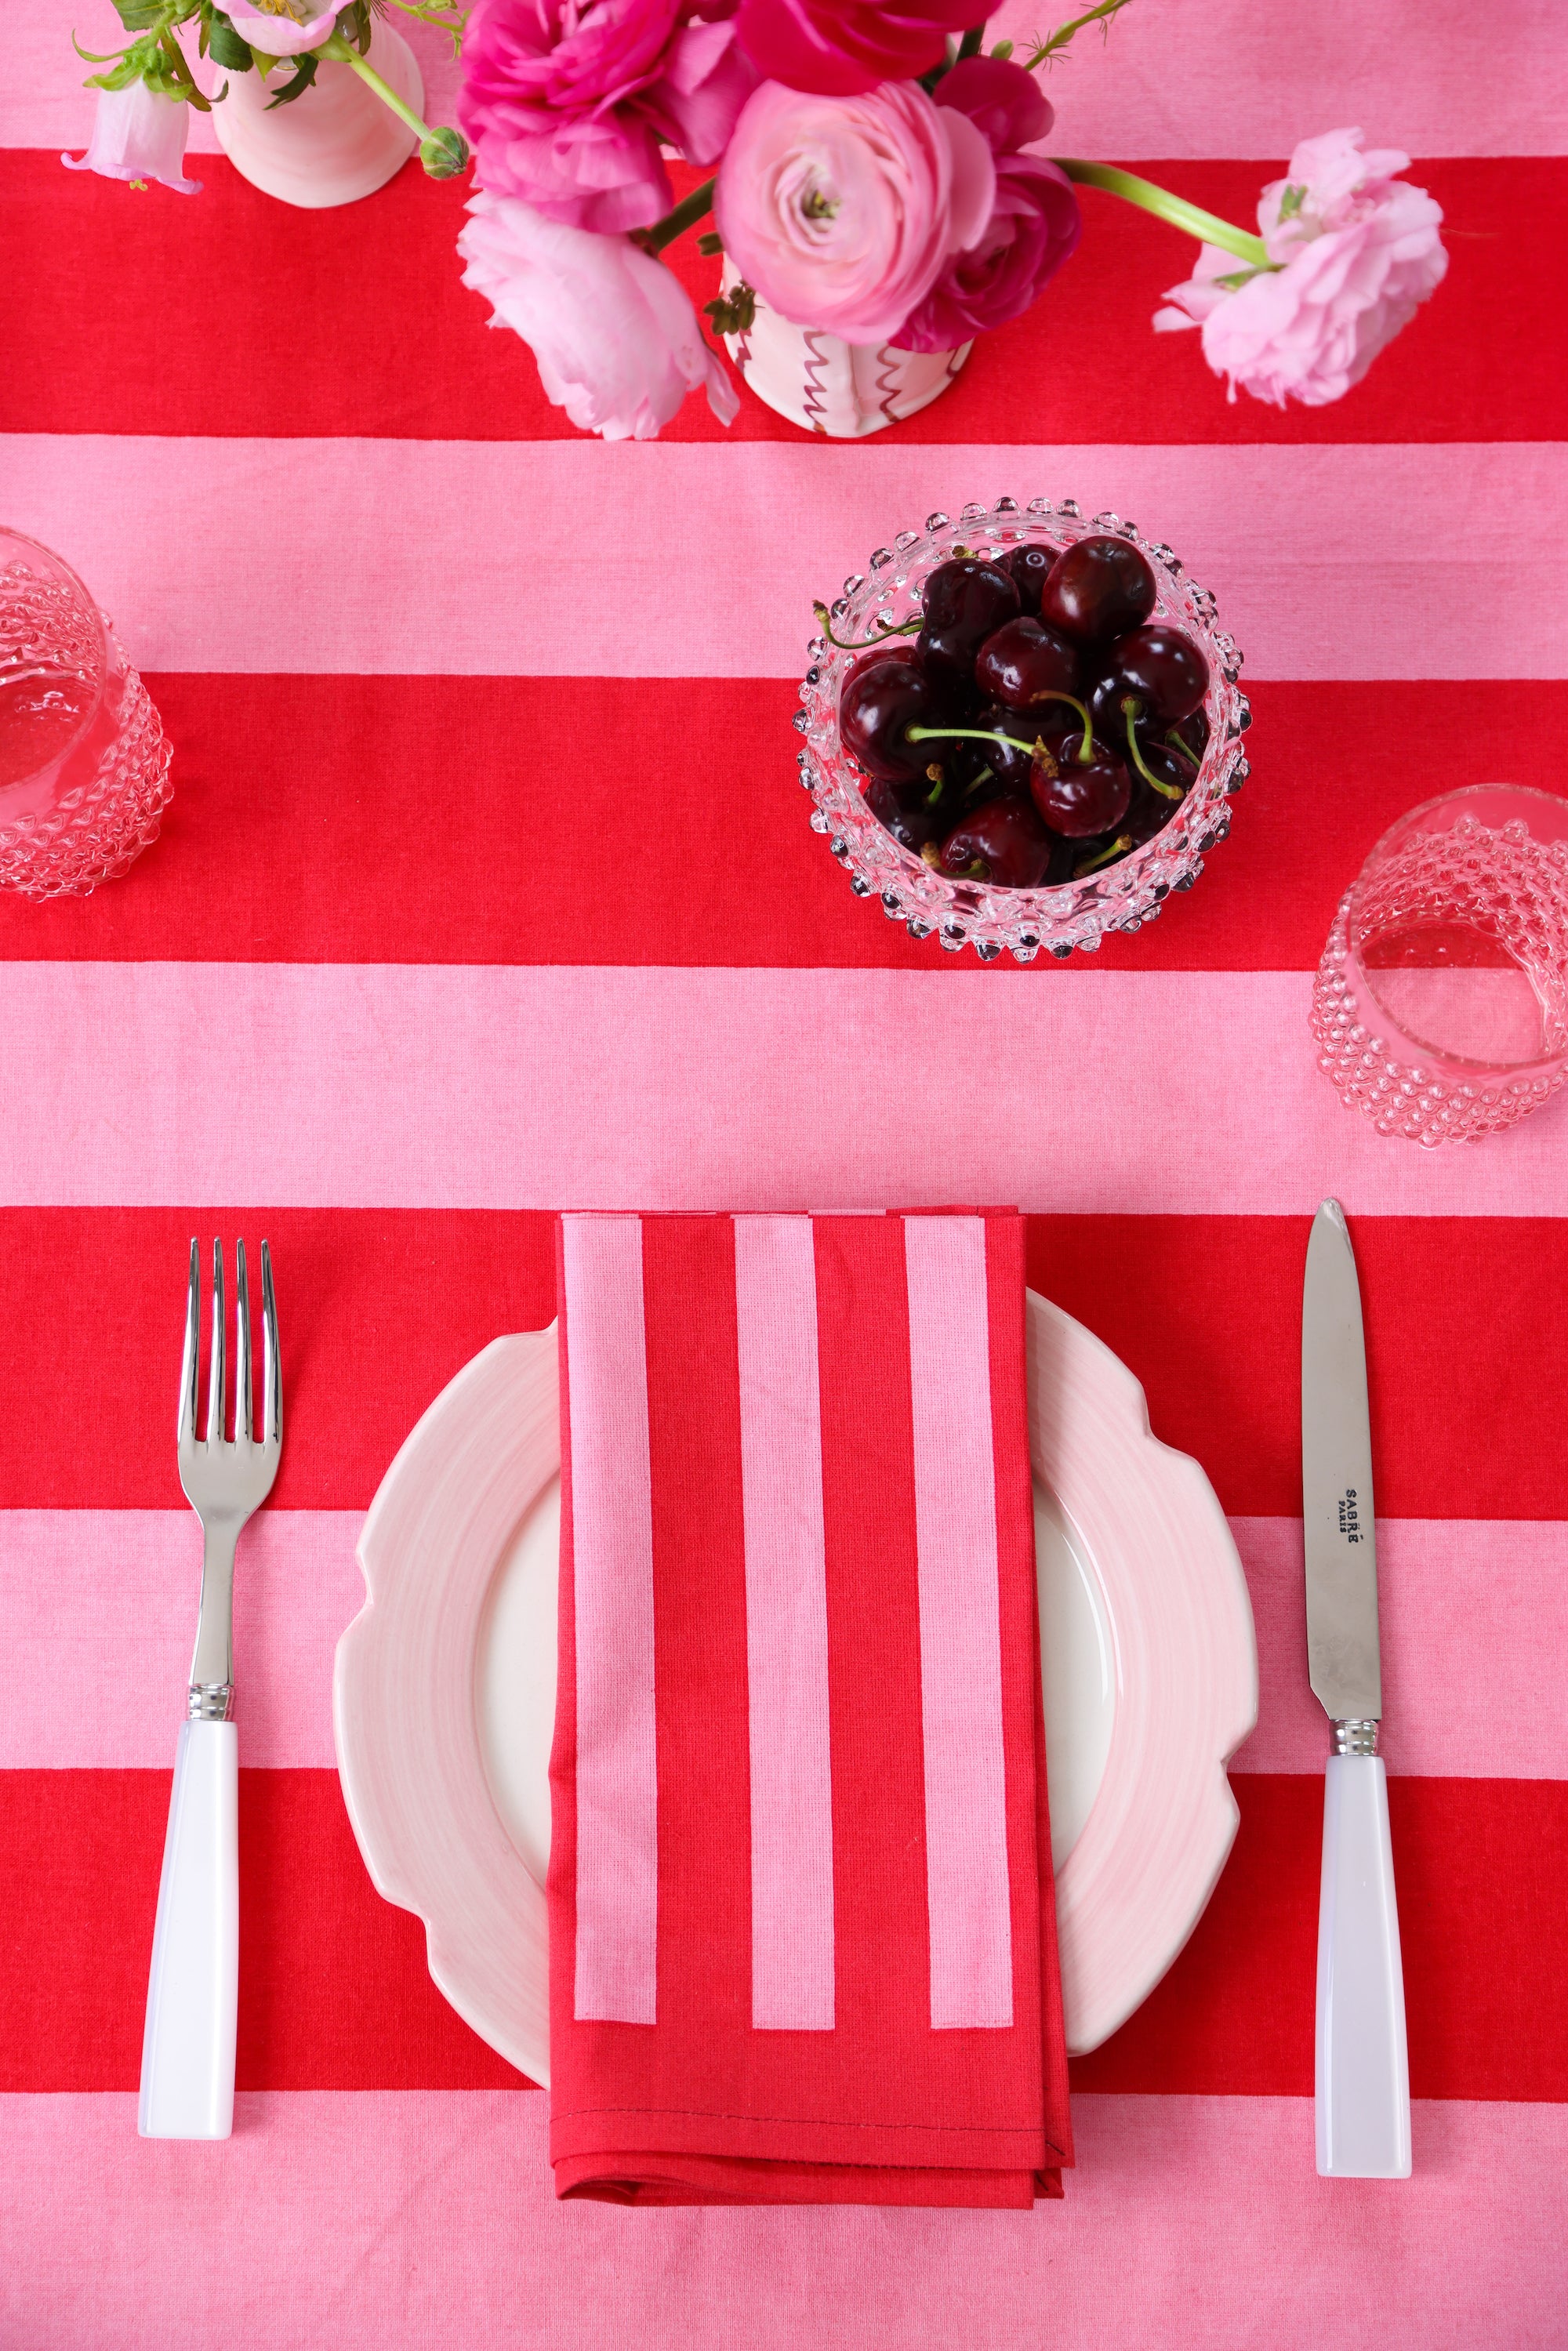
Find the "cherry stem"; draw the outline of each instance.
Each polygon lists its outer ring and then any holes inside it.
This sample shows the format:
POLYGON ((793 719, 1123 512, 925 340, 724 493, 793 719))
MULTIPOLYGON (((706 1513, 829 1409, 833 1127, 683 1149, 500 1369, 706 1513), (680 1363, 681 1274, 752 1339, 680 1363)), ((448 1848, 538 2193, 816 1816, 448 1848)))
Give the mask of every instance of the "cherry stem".
POLYGON ((1166 730, 1165 740, 1197 772, 1200 768, 1201 761, 1176 729, 1166 730))
POLYGON ((1143 715, 1143 705, 1135 696, 1124 695, 1119 705, 1123 713, 1130 756, 1138 773, 1155 791, 1171 799, 1179 799, 1184 796, 1178 788, 1166 783, 1154 776, 1146 765, 1137 744, 1135 728, 1137 718, 1143 715))
POLYGON ((1082 878, 1129 850, 1132 844, 1130 835, 1123 834, 1090 859, 1074 868, 1074 879, 1082 878))
POLYGON ((917 613, 902 624, 888 624, 880 630, 879 634, 868 640, 859 641, 841 640, 833 632, 829 607, 818 601, 812 608, 820 625, 830 643, 840 650, 864 650, 898 637, 916 633, 924 625, 923 617, 917 613))
MULTIPOLYGON (((913 726, 905 729, 905 739, 912 743, 938 738, 982 739, 1010 746, 1033 755, 1045 747, 1038 736, 1031 743, 997 730, 963 728, 932 729, 913 726)), ((1079 714, 1083 725, 1083 733, 1079 749, 1071 755, 1078 764, 1086 764, 1092 756, 1092 730, 1091 716, 1086 705, 1066 693, 1048 692, 1037 695, 1036 699, 1067 703, 1079 714)))
POLYGON ((1070 181, 1100 188, 1145 210, 1202 242, 1232 253, 1259 271, 1277 269, 1261 238, 1238 227, 1150 182, 1111 165, 1069 158, 1052 157, 1070 181))

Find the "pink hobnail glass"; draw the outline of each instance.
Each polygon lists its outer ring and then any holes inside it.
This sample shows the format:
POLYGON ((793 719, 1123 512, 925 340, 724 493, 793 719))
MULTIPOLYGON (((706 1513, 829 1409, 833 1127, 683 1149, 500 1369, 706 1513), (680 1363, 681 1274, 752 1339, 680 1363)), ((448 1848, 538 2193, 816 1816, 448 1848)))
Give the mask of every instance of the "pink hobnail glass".
POLYGON ((87 892, 124 872, 155 836, 170 796, 170 749, 156 712, 109 622, 69 565, 24 534, 0 528, 0 884, 37 899, 87 892))
POLYGON ((1381 838, 1339 908, 1314 983, 1311 1019, 1321 1066, 1346 1103, 1371 1117, 1379 1132, 1427 1144, 1476 1139, 1508 1127, 1545 1102, 1568 1077, 1568 799, 1512 784, 1488 784, 1451 792, 1415 809, 1381 838))
POLYGON ((1188 579, 1176 554, 1112 512, 1085 517, 1077 501, 1001 497, 993 506, 966 505, 956 522, 941 512, 927 517, 924 532, 907 530, 869 558, 868 576, 852 575, 830 610, 835 633, 858 641, 897 627, 918 611, 921 590, 933 569, 958 550, 988 555, 1036 541, 1063 547, 1091 534, 1115 533, 1142 549, 1156 579, 1156 615, 1174 622, 1196 638, 1209 664, 1211 683, 1204 705, 1211 734, 1198 771, 1166 828, 1134 852, 1078 879, 1030 891, 946 877, 902 847, 879 821, 864 799, 865 778, 839 739, 838 707, 841 685, 858 655, 813 637, 794 726, 806 740, 799 757, 802 781, 811 797, 810 825, 826 838, 857 896, 874 900, 917 941, 934 937, 949 952, 971 946, 985 963, 1007 953, 1026 965, 1044 951, 1059 958, 1097 950, 1106 935, 1134 932, 1157 917, 1168 894, 1190 890, 1204 870, 1205 855, 1230 831, 1230 801, 1250 773, 1241 739, 1251 722, 1250 705, 1239 689, 1241 655, 1232 636, 1219 627, 1215 596, 1188 579))

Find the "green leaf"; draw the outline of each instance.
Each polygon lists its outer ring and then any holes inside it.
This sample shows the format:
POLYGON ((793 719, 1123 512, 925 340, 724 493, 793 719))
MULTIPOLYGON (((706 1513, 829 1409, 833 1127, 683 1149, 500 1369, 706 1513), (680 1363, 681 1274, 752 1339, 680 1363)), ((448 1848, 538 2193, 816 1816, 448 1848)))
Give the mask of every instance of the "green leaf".
POLYGON ((721 296, 703 306, 706 314, 712 321, 714 331, 720 335, 737 335, 748 332, 754 323, 756 312, 756 297, 754 289, 743 282, 737 282, 731 289, 727 298, 721 296))
POLYGON ((85 86, 115 91, 131 87, 141 78, 141 68, 128 53, 108 72, 88 78, 85 86))
POLYGON ((144 31, 158 25, 165 13, 164 0, 113 0, 117 12, 126 29, 131 32, 144 31))
POLYGON ((723 239, 718 234, 710 232, 703 235, 697 240, 699 253, 711 257, 723 252, 723 239))
POLYGON ((1306 185, 1287 184, 1280 204, 1279 218, 1281 223, 1299 216, 1309 191, 1306 185))
POLYGON ((214 9, 204 26, 212 57, 216 64, 231 71, 242 73, 252 69, 254 62, 249 46, 237 32, 230 18, 220 10, 214 9))
POLYGON ((298 99, 315 79, 319 62, 315 55, 304 54, 295 59, 296 70, 292 78, 269 102, 266 110, 272 110, 280 106, 298 99))

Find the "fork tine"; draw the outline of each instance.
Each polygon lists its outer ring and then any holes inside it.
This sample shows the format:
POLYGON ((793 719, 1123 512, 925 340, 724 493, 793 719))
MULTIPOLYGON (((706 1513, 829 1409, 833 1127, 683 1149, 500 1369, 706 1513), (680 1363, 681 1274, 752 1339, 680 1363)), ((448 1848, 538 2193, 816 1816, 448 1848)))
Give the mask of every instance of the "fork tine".
POLYGON ((177 1422, 177 1443, 182 1447, 194 1438, 199 1374, 200 1277, 198 1242, 193 1237, 191 1243, 187 1304, 177 1422))
POLYGON ((225 1327, 226 1322, 223 1256, 221 1239, 214 1239, 214 1281, 206 1444, 212 1449, 224 1442, 225 1417, 225 1327))
POLYGON ((235 1442, 251 1442, 253 1432, 250 1318, 246 1249, 243 1238, 237 1238, 235 1433, 235 1442))
POLYGON ((280 1445, 282 1411, 280 1363, 276 1306, 269 1244, 265 1238, 262 1243, 264 1428, 264 1441, 270 1446, 280 1445))

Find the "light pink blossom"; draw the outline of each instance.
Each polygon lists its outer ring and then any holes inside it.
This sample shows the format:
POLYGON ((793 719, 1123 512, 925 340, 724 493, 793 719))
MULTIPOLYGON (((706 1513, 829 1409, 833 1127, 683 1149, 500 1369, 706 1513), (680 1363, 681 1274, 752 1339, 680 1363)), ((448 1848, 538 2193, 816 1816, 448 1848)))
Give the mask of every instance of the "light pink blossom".
POLYGON ((476 177, 491 193, 521 198, 549 218, 606 233, 651 225, 672 207, 674 192, 660 146, 672 146, 701 168, 716 162, 758 78, 717 2, 700 12, 716 21, 696 21, 700 0, 476 0, 465 30, 458 121, 476 150, 476 177))
POLYGON ((714 206, 716 225, 733 264, 763 301, 784 318, 862 345, 886 341, 931 291, 949 255, 977 242, 992 213, 997 173, 988 141, 963 112, 936 107, 917 83, 886 83, 861 97, 807 96, 770 81, 757 91, 742 113, 718 173, 714 206))
POLYGON ((139 80, 120 90, 99 89, 92 137, 87 152, 78 159, 66 152, 60 158, 68 169, 89 171, 123 181, 156 181, 180 193, 198 193, 203 183, 183 175, 183 163, 188 124, 187 104, 149 89, 144 82, 139 80))
POLYGON ((296 5, 283 0, 275 7, 257 6, 250 0, 234 0, 225 8, 241 38, 255 51, 280 58, 305 54, 320 47, 333 32, 338 10, 336 5, 310 14, 308 0, 296 0, 296 5))
POLYGON ((1440 238, 1441 209, 1427 193, 1397 178, 1411 160, 1400 151, 1363 151, 1361 131, 1343 129, 1303 142, 1293 152, 1287 176, 1266 188, 1259 204, 1260 230, 1273 268, 1253 271, 1234 254, 1205 244, 1192 279, 1171 289, 1153 322, 1159 332, 1201 326, 1204 355, 1213 371, 1258 397, 1283 406, 1289 396, 1313 406, 1343 397, 1442 280, 1448 260, 1440 238))
POLYGON ((548 399, 563 409, 574 425, 609 439, 652 438, 674 415, 690 390, 702 386, 719 422, 729 424, 739 404, 736 386, 700 329, 691 301, 671 271, 624 236, 601 235, 549 219, 519 200, 480 191, 470 199, 457 249, 465 261, 464 282, 493 303, 492 325, 509 326, 532 347, 548 399))

